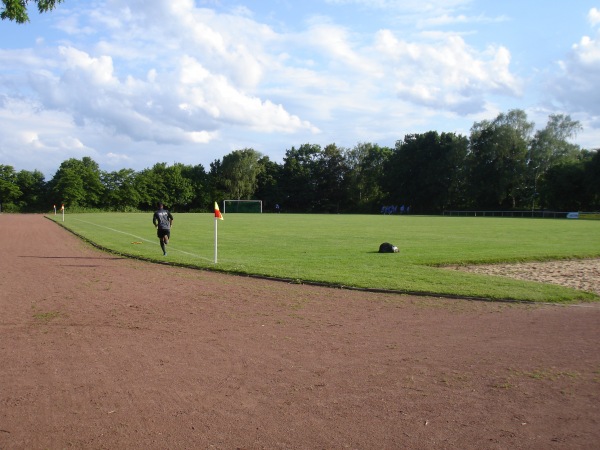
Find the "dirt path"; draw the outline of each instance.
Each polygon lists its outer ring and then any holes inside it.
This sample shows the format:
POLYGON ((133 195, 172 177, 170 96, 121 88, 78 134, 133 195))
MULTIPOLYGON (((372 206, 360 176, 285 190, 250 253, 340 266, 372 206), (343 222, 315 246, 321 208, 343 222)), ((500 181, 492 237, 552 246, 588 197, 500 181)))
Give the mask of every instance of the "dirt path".
POLYGON ((208 448, 231 449, 400 448, 423 449, 576 449, 597 447, 600 437, 600 307, 593 305, 565 307, 517 305, 354 292, 257 280, 132 261, 99 252, 41 216, 0 214, 0 311, 0 449, 176 449, 208 448))

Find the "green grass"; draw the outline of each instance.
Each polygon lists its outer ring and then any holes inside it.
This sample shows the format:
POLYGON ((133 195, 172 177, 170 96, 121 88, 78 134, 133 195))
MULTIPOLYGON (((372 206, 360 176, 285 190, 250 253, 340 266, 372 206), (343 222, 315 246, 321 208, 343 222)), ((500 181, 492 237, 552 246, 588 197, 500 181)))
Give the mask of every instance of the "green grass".
POLYGON ((218 263, 214 264, 214 248, 215 226, 212 214, 176 214, 167 256, 162 255, 151 219, 153 214, 129 213, 103 213, 99 214, 67 214, 63 223, 61 215, 48 217, 100 246, 122 254, 147 259, 241 274, 259 275, 351 287, 383 289, 454 296, 553 302, 598 300, 593 294, 553 285, 474 274, 444 269, 438 266, 454 264, 536 261, 573 258, 600 257, 600 221, 459 217, 334 215, 228 214, 223 221, 218 221, 218 263), (378 249, 381 242, 390 242, 400 248, 399 254, 379 254, 378 249))
POLYGON ((53 312, 40 313, 34 314, 34 318, 42 322, 46 323, 52 320, 61 316, 61 313, 57 311, 53 311, 53 312))

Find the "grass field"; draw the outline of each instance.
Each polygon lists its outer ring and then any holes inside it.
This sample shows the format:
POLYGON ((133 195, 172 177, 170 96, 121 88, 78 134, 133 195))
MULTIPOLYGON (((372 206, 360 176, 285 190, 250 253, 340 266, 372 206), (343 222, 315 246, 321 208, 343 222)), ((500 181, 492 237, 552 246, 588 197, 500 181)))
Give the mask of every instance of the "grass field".
POLYGON ((536 261, 558 259, 600 257, 600 221, 461 217, 334 215, 228 214, 223 221, 218 221, 218 257, 215 265, 215 222, 212 214, 176 214, 167 256, 162 255, 150 213, 99 213, 95 214, 67 214, 63 223, 61 215, 48 217, 99 246, 129 256, 239 274, 249 274, 350 287, 384 289, 455 296, 554 302, 597 300, 595 295, 559 286, 446 270, 438 266, 454 264, 536 261), (401 249, 398 254, 379 254, 378 249, 381 242, 390 242, 401 249))

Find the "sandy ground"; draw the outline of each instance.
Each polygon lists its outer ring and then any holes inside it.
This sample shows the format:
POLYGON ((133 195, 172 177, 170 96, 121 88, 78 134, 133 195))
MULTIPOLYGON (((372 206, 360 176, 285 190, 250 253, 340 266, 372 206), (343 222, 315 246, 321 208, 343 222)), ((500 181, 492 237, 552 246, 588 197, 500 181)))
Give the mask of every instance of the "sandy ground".
POLYGON ((600 295, 600 259, 586 259, 584 260, 570 260, 513 264, 474 265, 454 267, 454 269, 499 276, 504 276, 524 280, 534 281, 557 284, 581 290, 595 293, 600 295))
POLYGON ((600 307, 596 304, 564 306, 510 304, 358 292, 252 279, 128 260, 93 249, 42 216, 1 214, 0 303, 0 449, 321 449, 584 449, 597 448, 600 441, 600 307))

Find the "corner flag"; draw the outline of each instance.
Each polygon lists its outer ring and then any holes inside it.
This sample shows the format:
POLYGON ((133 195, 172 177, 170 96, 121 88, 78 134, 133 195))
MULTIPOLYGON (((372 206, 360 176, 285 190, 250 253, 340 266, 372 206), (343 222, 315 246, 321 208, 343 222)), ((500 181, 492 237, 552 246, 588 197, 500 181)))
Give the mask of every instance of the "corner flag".
POLYGON ((219 208, 219 207, 216 201, 214 204, 214 208, 215 218, 216 219, 224 220, 219 208))
POLYGON ((214 207, 214 215, 215 229, 214 250, 214 261, 215 265, 217 263, 218 241, 218 219, 223 220, 223 217, 219 209, 218 203, 215 200, 214 207))

